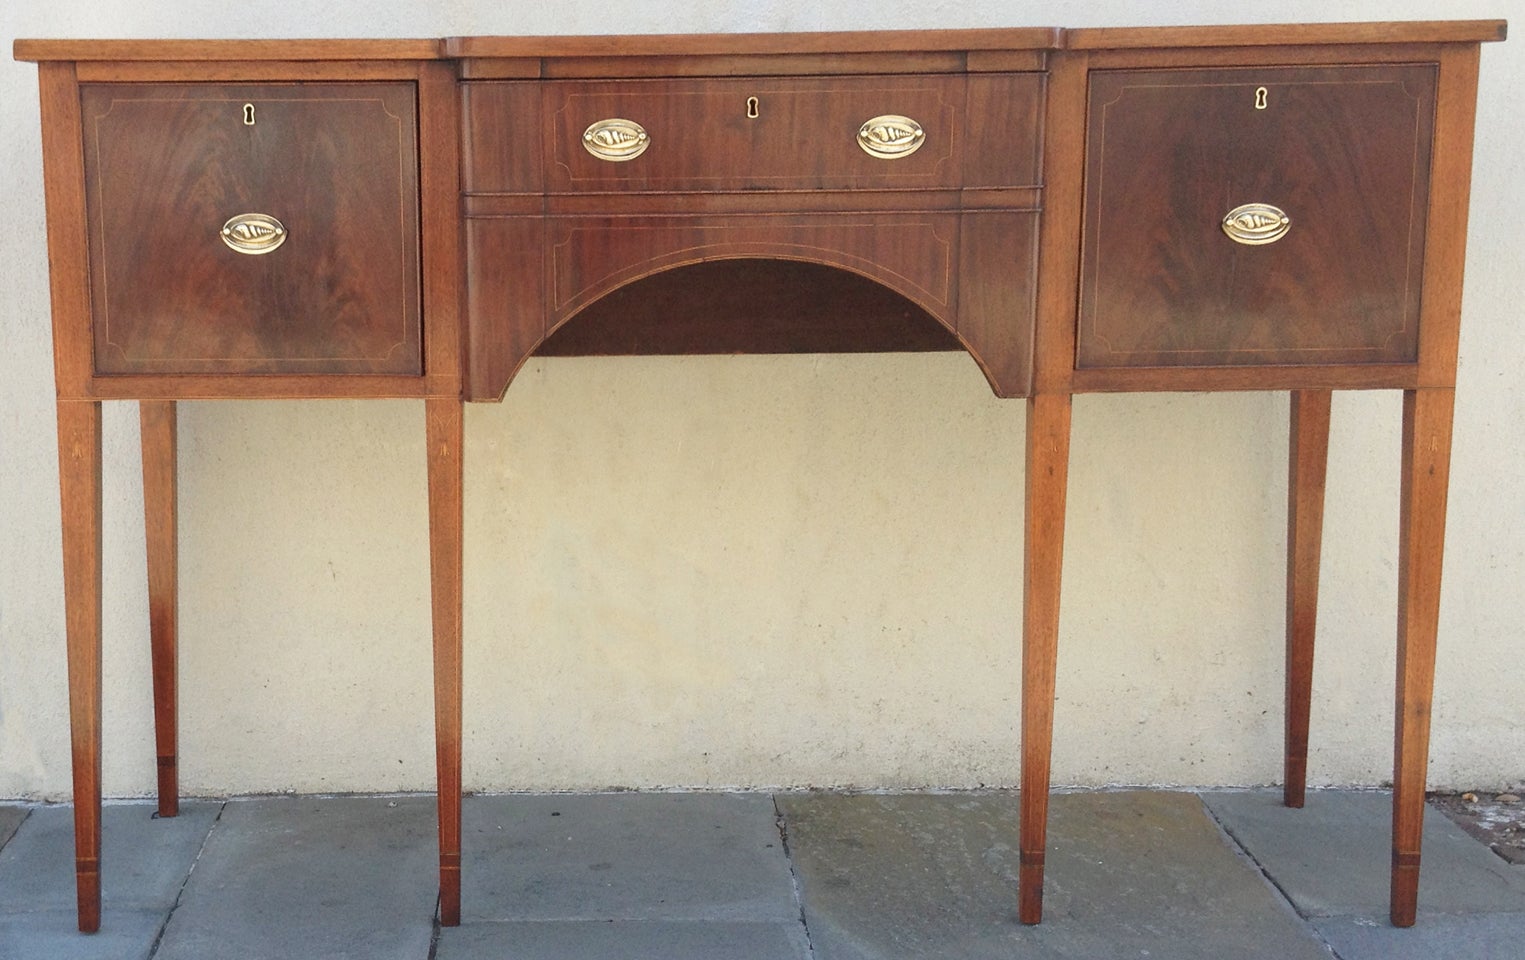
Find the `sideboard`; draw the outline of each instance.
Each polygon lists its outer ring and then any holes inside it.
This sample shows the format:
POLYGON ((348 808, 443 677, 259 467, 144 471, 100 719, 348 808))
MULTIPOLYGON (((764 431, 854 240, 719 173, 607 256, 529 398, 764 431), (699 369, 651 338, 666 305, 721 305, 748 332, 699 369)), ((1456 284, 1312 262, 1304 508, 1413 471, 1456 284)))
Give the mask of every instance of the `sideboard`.
POLYGON ((1331 390, 1404 391, 1391 889, 1391 922, 1415 922, 1479 48, 1506 35, 1503 21, 1227 27, 1019 29, 823 34, 254 41, 17 40, 15 57, 38 62, 57 396, 79 929, 99 928, 101 717, 101 401, 138 400, 141 419, 160 814, 177 813, 176 400, 211 398, 416 397, 426 406, 441 923, 460 919, 463 402, 499 400, 529 356, 967 350, 999 396, 1027 401, 1018 919, 1041 919, 1071 395, 1099 391, 1291 390, 1286 631, 1285 803, 1303 805, 1331 390))

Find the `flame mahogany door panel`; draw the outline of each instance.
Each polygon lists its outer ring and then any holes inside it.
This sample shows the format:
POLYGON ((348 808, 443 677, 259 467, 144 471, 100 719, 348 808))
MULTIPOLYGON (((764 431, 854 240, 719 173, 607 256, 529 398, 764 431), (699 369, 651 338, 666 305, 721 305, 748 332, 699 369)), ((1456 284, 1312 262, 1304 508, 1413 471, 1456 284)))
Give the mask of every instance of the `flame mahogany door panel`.
POLYGON ((94 337, 94 368, 97 373, 259 373, 418 374, 422 372, 417 117, 414 83, 351 84, 89 84, 81 87, 94 337), (278 247, 253 254, 235 250, 219 235, 230 217, 250 213, 272 216, 286 232, 278 247))
POLYGON ((1413 363, 1416 359, 1436 78, 1433 64, 1363 66, 1093 71, 1090 78, 1082 275, 1077 350, 1077 367, 1206 366, 1336 363, 1413 363), (1230 238, 1222 223, 1229 212, 1250 204, 1267 204, 1285 213, 1289 226, 1281 238, 1249 245, 1230 238))

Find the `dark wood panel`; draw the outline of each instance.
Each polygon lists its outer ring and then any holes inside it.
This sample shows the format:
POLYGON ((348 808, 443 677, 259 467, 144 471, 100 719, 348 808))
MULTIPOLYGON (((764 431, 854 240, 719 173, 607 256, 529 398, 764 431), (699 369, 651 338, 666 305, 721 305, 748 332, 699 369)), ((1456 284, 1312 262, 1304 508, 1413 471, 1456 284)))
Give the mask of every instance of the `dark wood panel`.
POLYGON ((466 396, 474 400, 499 400, 518 368, 545 336, 547 314, 545 239, 546 221, 538 216, 466 220, 466 249, 465 292, 467 331, 466 396))
POLYGON ((538 81, 461 82, 462 114, 462 189, 469 193, 513 192, 538 193, 543 190, 544 176, 542 138, 542 84, 538 81))
POLYGON ((576 314, 547 339, 535 353, 550 356, 902 352, 961 350, 957 337, 912 302, 876 282, 842 269, 807 262, 752 259, 710 261, 666 271, 617 289, 576 314))
POLYGON ((549 285, 547 289, 549 328, 619 286, 666 269, 712 259, 761 258, 814 261, 853 270, 896 290, 948 325, 955 326, 954 301, 957 272, 957 215, 944 213, 902 214, 701 217, 561 218, 548 224, 549 285))
POLYGON ((414 83, 286 85, 93 85, 82 87, 87 198, 89 210, 96 372, 105 373, 421 373, 417 123, 414 83), (275 216, 289 234, 281 248, 259 256, 237 253, 222 243, 218 232, 228 217, 251 211, 275 216), (244 104, 252 104, 255 123, 244 123, 244 104))
MULTIPOLYGON (((545 83, 546 189, 557 192, 681 190, 918 189, 956 186, 959 182, 965 78, 945 75, 812 78, 764 77, 688 80, 569 81, 545 83), (874 157, 859 146, 856 134, 867 120, 889 114, 908 116, 922 126, 926 137, 916 152, 893 160, 874 157), (613 162, 595 157, 583 147, 583 132, 594 122, 616 117, 640 124, 651 138, 645 152, 632 160, 613 162), (748 117, 749 100, 755 98, 757 117, 748 117)), ((501 190, 534 190, 536 185, 505 183, 501 190)))
POLYGON ((958 333, 983 369, 996 395, 1007 398, 1026 396, 1032 391, 1033 352, 1036 306, 1038 239, 1038 213, 1001 212, 964 213, 961 222, 958 310, 958 333))
POLYGON ((1077 363, 1080 367, 1381 362, 1412 362, 1416 357, 1435 78, 1434 65, 1103 71, 1091 73, 1084 244, 1077 363), (1275 243, 1247 247, 1226 237, 1220 223, 1229 210, 1251 202, 1274 204, 1290 216, 1291 230, 1275 243), (1266 108, 1255 107, 1259 88, 1266 90, 1266 108))
POLYGON ((963 155, 964 165, 963 184, 966 188, 1041 185, 1041 152, 1046 75, 1041 73, 972 75, 966 79, 966 117, 967 137, 963 155))
POLYGON ((1033 210, 974 213, 728 216, 724 217, 510 217, 468 219, 468 303, 471 337, 468 397, 495 400, 544 335, 550 336, 538 353, 561 355, 910 351, 968 349, 1001 396, 1024 396, 1031 386, 1037 219, 1033 210))

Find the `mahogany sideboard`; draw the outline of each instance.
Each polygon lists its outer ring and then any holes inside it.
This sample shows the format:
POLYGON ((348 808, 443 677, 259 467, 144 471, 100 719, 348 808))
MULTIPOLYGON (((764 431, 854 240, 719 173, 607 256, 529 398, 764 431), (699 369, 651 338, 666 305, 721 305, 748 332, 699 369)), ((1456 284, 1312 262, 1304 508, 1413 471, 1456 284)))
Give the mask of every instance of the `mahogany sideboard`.
POLYGON ((1506 34, 1503 21, 1229 27, 1024 29, 828 34, 259 41, 17 40, 14 56, 39 63, 58 417, 79 929, 98 929, 101 774, 101 400, 140 401, 160 814, 176 814, 176 400, 204 398, 421 397, 426 408, 442 924, 460 919, 462 402, 499 399, 529 355, 968 350, 998 396, 1027 400, 1019 920, 1038 923, 1041 911, 1071 396, 1090 391, 1291 390, 1284 800, 1303 804, 1324 482, 1332 389, 1404 390, 1391 910, 1396 926, 1415 920, 1479 47, 1506 34))

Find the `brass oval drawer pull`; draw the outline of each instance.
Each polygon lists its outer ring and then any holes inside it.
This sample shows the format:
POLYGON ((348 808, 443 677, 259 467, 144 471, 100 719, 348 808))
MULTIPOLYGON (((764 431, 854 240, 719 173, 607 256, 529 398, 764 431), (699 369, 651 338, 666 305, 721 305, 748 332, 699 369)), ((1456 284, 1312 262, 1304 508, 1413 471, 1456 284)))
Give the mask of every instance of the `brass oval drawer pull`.
POLYGON ((282 223, 273 216, 260 213, 245 213, 236 215, 225 222, 220 231, 221 240, 231 249, 240 253, 254 255, 269 253, 282 245, 288 234, 282 223))
POLYGON ((618 118, 611 118, 594 122, 584 132, 582 142, 587 152, 600 159, 615 162, 629 161, 641 155, 650 144, 650 138, 645 129, 637 122, 618 118))
POLYGON ((857 132, 857 142, 862 149, 872 156, 883 159, 899 159, 910 155, 920 148, 925 140, 925 132, 919 123, 907 117, 898 115, 882 115, 866 121, 857 132))
POLYGON ((1286 213, 1273 205, 1261 203, 1252 203, 1236 207, 1226 214, 1221 225, 1225 234, 1236 242, 1248 245, 1261 245, 1275 242, 1287 234, 1290 229, 1290 220, 1286 213))

